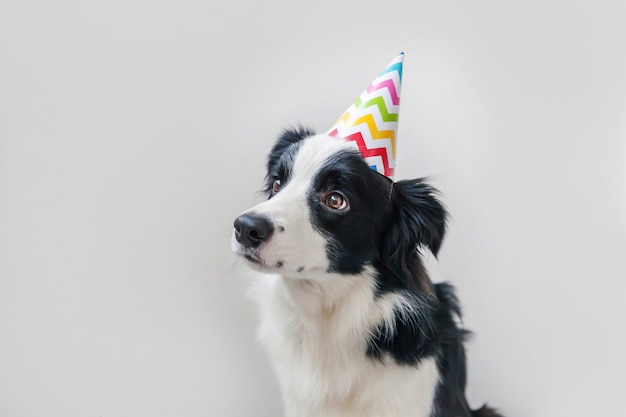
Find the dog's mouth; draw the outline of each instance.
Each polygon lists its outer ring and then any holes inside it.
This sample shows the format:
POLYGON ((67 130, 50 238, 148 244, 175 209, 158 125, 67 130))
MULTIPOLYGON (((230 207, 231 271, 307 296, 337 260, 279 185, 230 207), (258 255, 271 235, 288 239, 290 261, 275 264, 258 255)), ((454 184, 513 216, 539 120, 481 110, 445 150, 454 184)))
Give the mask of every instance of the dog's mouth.
POLYGON ((282 269, 284 265, 284 261, 279 260, 274 263, 270 263, 259 256, 256 250, 251 250, 247 248, 238 248, 235 252, 236 254, 244 259, 249 262, 249 266, 257 270, 264 272, 277 272, 282 269))
POLYGON ((248 248, 233 241, 232 249, 235 254, 243 258, 252 263, 261 265, 264 263, 260 256, 258 255, 257 251, 251 248, 248 248))
POLYGON ((250 267, 257 270, 268 273, 282 271, 284 271, 285 261, 279 258, 275 260, 270 257, 269 259, 261 255, 261 247, 250 247, 243 245, 237 241, 234 234, 231 243, 231 248, 234 254, 241 258, 245 259, 250 267))
POLYGON ((233 242, 233 252, 255 266, 260 267, 266 266, 266 263, 259 255, 257 250, 251 248, 247 248, 237 243, 233 242))
POLYGON ((252 263, 259 264, 263 264, 263 262, 258 256, 258 255, 251 253, 242 253, 242 256, 247 260, 252 263))

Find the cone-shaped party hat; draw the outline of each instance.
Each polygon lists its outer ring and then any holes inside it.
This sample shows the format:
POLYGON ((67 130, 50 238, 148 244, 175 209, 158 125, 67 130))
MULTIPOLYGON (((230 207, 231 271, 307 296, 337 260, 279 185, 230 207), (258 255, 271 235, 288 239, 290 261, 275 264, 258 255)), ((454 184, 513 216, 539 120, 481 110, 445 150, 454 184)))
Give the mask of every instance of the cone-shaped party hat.
POLYGON ((371 84, 344 113, 328 132, 329 135, 355 142, 369 166, 380 173, 392 179, 394 174, 396 157, 396 142, 404 52, 402 51, 378 76, 371 84))

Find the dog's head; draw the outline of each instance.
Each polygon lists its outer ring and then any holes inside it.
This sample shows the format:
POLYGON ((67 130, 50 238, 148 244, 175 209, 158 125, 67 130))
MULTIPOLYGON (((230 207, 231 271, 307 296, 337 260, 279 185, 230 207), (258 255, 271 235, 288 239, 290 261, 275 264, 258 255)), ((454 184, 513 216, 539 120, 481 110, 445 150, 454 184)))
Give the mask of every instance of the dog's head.
POLYGON ((266 272, 277 273, 287 277, 314 279, 330 272, 342 274, 358 274, 368 264, 382 269, 409 273, 419 247, 428 247, 435 256, 440 248, 445 229, 445 210, 435 196, 435 191, 421 179, 395 182, 372 170, 366 163, 353 143, 324 135, 316 135, 306 128, 283 131, 268 157, 266 184, 268 200, 246 211, 235 220, 232 246, 235 253, 246 259, 253 268, 266 272))

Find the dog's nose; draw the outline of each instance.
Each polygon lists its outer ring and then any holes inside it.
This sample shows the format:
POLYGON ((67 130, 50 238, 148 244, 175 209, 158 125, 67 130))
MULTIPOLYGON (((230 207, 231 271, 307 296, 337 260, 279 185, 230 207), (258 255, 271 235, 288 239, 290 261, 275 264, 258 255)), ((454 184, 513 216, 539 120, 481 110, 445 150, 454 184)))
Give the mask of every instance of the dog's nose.
POLYGON ((242 214, 234 221, 235 234, 237 241, 248 247, 256 247, 271 236, 274 230, 272 223, 266 217, 252 214, 242 214))

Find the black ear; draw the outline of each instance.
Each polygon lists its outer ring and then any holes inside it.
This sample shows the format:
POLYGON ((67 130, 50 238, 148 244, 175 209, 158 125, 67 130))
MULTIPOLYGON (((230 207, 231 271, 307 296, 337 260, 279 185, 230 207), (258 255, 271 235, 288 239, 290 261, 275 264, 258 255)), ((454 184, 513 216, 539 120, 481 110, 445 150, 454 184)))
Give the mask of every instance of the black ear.
POLYGON ((447 211, 437 197, 438 191, 426 183, 424 178, 411 180, 399 181, 394 184, 391 197, 393 208, 393 217, 391 227, 385 239, 384 248, 393 263, 397 265, 407 265, 410 259, 414 256, 418 246, 427 246, 436 257, 441 246, 446 228, 447 211))
POLYGON ((316 133, 308 128, 301 126, 283 130, 273 147, 267 159, 267 169, 268 173, 273 171, 275 167, 282 155, 291 145, 300 141, 307 137, 314 135, 316 133))

